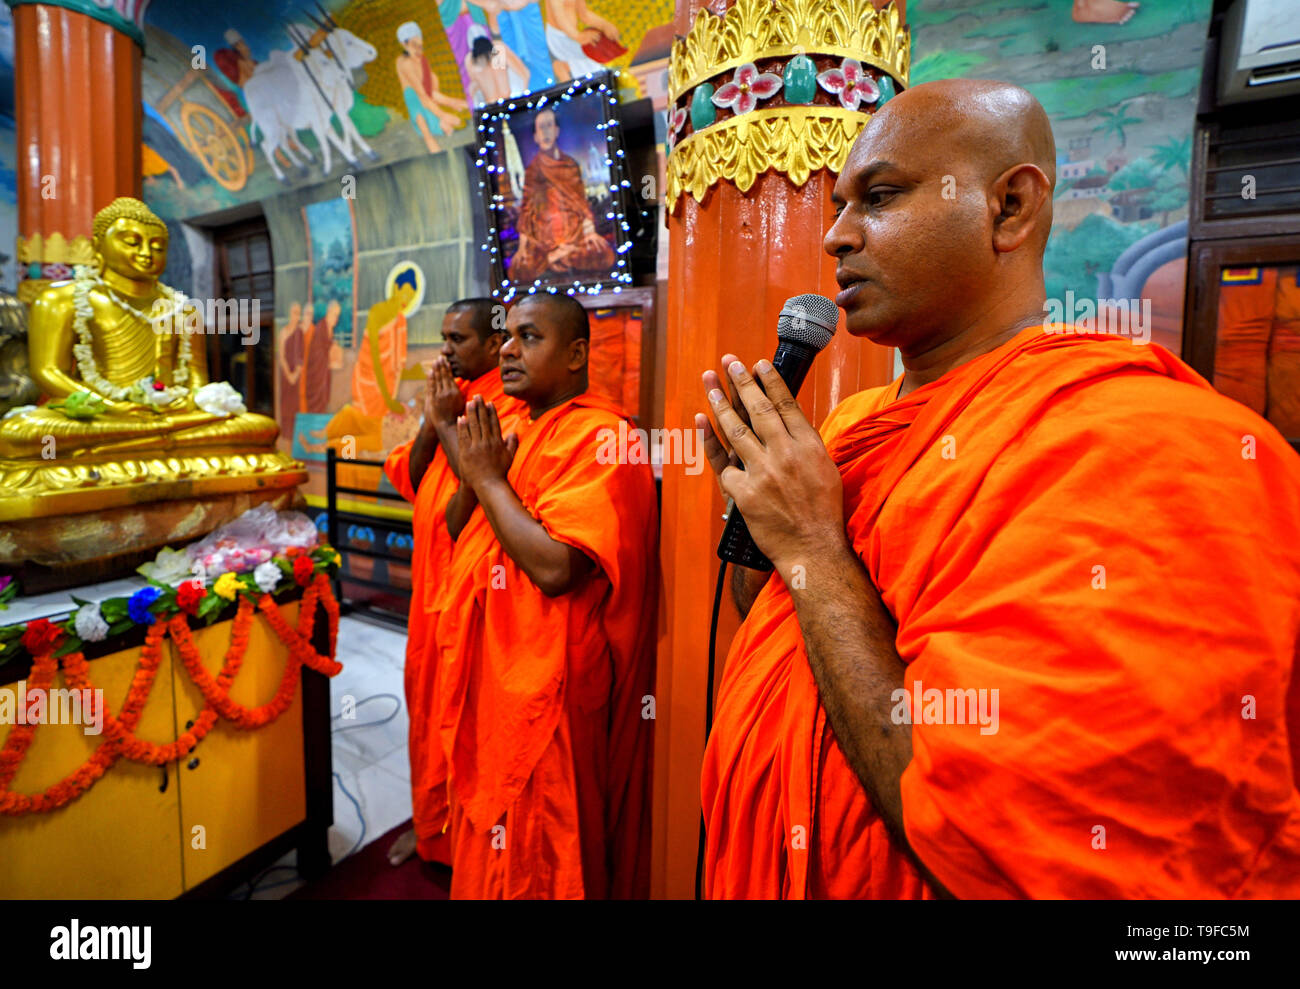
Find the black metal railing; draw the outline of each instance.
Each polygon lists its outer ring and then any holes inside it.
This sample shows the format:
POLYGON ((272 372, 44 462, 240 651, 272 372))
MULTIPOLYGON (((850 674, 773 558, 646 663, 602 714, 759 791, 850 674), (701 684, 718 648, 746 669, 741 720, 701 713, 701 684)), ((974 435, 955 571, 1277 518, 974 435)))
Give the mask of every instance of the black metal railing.
MULTIPOLYGON (((367 615, 395 627, 406 629, 411 597, 411 559, 415 548, 411 521, 339 509, 339 495, 350 495, 407 503, 402 494, 341 485, 336 474, 340 459, 332 447, 327 453, 327 510, 326 529, 329 542, 342 556, 335 587, 342 613, 367 615)), ((383 462, 350 459, 340 461, 351 466, 382 471, 383 462)))

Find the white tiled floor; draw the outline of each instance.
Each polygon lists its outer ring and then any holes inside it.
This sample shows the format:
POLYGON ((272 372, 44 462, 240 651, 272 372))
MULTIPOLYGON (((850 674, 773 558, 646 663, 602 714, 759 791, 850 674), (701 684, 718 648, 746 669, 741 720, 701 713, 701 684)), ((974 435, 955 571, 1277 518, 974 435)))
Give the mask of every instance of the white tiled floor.
MULTIPOLYGON (((407 744, 408 716, 404 696, 403 676, 406 634, 350 617, 340 619, 336 657, 344 668, 331 682, 331 712, 333 719, 334 824, 329 833, 329 847, 335 864, 353 850, 362 836, 362 822, 357 809, 345 794, 339 783, 357 800, 364 823, 363 847, 412 816, 407 744), (345 696, 356 706, 352 720, 341 717, 345 696)), ((253 899, 279 899, 301 886, 300 882, 277 883, 291 878, 288 871, 267 877, 264 890, 260 886, 253 899)), ((291 852, 276 865, 294 866, 296 853, 291 852)))

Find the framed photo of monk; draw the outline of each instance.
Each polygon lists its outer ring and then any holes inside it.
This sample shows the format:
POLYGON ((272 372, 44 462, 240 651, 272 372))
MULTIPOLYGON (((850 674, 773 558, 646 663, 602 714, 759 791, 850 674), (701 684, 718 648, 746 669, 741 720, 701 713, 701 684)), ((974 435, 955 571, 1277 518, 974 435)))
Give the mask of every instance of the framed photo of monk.
POLYGON ((544 290, 591 293, 630 283, 630 226, 626 218, 629 188, 617 110, 617 88, 610 73, 601 73, 490 105, 475 114, 481 142, 476 161, 482 182, 489 240, 484 248, 491 257, 493 295, 508 301, 521 292, 544 290))

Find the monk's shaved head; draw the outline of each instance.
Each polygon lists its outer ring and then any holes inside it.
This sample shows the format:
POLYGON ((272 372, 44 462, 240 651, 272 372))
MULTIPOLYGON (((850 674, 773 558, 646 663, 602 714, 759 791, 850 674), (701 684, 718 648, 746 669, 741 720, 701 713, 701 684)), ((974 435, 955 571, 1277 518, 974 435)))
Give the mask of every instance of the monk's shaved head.
POLYGON ((832 195, 838 214, 823 247, 838 260, 837 275, 850 332, 902 350, 905 362, 983 326, 1021 325, 1035 313, 1043 315, 1042 259, 1051 226, 1056 150, 1048 117, 1039 102, 1022 87, 986 80, 943 80, 920 85, 894 97, 872 116, 850 154, 832 195))
POLYGON ((555 326, 565 333, 565 342, 590 339, 590 327, 588 312, 576 299, 566 294, 545 292, 526 296, 515 305, 520 306, 541 306, 548 310, 555 326))
POLYGON ((1048 117, 1038 100, 1022 87, 990 80, 941 80, 920 85, 903 93, 888 103, 874 118, 873 126, 888 125, 892 118, 902 115, 907 119, 918 117, 935 134, 956 147, 992 177, 1009 167, 1026 162, 1036 164, 1055 183, 1055 143, 1048 117))
MULTIPOLYGON (((920 85, 899 95, 873 117, 871 128, 902 127, 917 135, 914 139, 939 141, 956 163, 964 165, 973 178, 990 182, 1006 170, 1026 162, 1042 169, 1054 191, 1056 180, 1056 149, 1049 118, 1038 100, 1022 87, 992 80, 941 80, 920 85)), ((1050 198, 1046 204, 1050 226, 1050 198)))

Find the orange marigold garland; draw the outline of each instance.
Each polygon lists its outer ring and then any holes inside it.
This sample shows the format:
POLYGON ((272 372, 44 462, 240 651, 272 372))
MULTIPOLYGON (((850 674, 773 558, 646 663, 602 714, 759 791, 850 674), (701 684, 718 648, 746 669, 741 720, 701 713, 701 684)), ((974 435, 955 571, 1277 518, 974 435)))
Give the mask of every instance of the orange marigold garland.
MULTIPOLYGON (((319 573, 307 588, 301 603, 297 631, 288 625, 269 594, 261 595, 256 605, 290 653, 279 689, 270 704, 252 710, 229 700, 229 690, 240 669, 248 646, 254 608, 251 599, 243 597, 232 626, 231 642, 215 682, 203 667, 184 615, 155 621, 149 628, 140 661, 119 715, 114 717, 105 706, 103 714, 105 740, 82 766, 43 792, 31 795, 13 793, 8 789, 31 743, 36 724, 13 725, 0 750, 0 815, 17 815, 54 810, 70 803, 89 789, 120 757, 147 765, 161 765, 185 757, 222 717, 246 729, 270 724, 292 704, 302 665, 333 677, 343 666, 317 653, 310 644, 317 604, 323 605, 329 620, 330 653, 337 642, 339 609, 327 576, 319 573), (192 727, 170 743, 161 745, 137 738, 135 732, 161 664, 162 640, 169 629, 185 665, 206 703, 192 727)), ((49 690, 60 665, 53 651, 60 637, 40 625, 31 642, 42 650, 34 659, 28 682, 30 690, 49 690)), ((65 654, 62 663, 65 681, 74 689, 91 691, 90 698, 99 697, 89 678, 89 665, 81 651, 65 654)))

